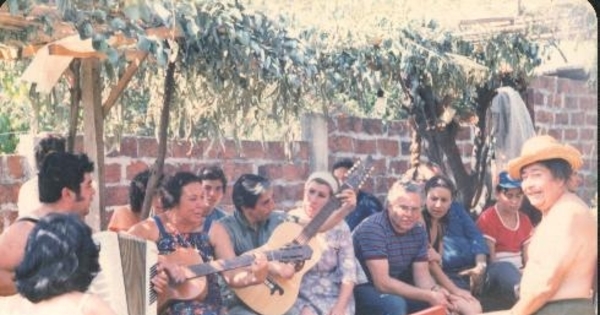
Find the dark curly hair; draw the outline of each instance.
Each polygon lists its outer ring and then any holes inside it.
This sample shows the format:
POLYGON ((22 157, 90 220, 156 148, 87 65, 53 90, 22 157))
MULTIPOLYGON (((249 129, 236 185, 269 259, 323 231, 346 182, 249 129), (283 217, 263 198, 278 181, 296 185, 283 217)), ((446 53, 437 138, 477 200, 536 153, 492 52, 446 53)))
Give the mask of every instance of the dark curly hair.
POLYGON ((34 303, 52 298, 73 291, 85 292, 94 278, 100 270, 98 259, 100 250, 91 237, 92 231, 76 214, 61 214, 55 213, 42 217, 29 235, 25 250, 24 258, 20 265, 16 268, 15 275, 16 286, 19 293, 34 303))
POLYGON ((43 203, 52 203, 57 201, 62 197, 62 188, 67 188, 74 192, 79 196, 81 191, 81 183, 83 183, 85 174, 94 172, 94 164, 86 154, 75 154, 63 152, 52 152, 46 156, 38 173, 38 178, 39 200, 43 203))
POLYGON ((41 167, 44 159, 49 153, 56 152, 66 152, 66 139, 61 136, 51 134, 47 134, 39 140, 34 149, 34 153, 36 165, 38 171, 41 167))
MULTIPOLYGON (((145 170, 135 175, 135 176, 130 183, 129 190, 129 204, 132 212, 136 213, 140 213, 142 208, 145 197, 148 182, 151 174, 149 170, 145 170)), ((165 176, 162 174, 158 181, 157 188, 155 195, 159 192, 161 185, 164 180, 165 176)))
POLYGON ((175 173, 173 176, 166 179, 161 188, 160 192, 161 200, 163 207, 167 210, 179 205, 182 193, 183 188, 189 184, 194 182, 201 183, 201 178, 193 173, 185 171, 175 173))

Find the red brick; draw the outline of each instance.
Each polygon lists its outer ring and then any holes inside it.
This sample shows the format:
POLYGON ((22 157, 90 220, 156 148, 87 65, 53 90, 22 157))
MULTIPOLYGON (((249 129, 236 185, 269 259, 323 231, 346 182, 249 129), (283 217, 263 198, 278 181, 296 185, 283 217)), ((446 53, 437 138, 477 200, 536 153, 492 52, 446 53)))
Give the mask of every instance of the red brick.
POLYGON ((536 123, 544 123, 553 124, 554 122, 554 115, 551 113, 545 110, 539 110, 535 112, 536 123))
POLYGON ((560 93, 571 94, 573 91, 572 82, 571 80, 563 79, 558 79, 557 82, 557 92, 560 93))
POLYGON ((236 143, 232 140, 225 140, 222 144, 220 141, 216 141, 210 146, 206 147, 207 154, 204 155, 209 158, 222 159, 232 159, 238 157, 241 153, 238 151, 236 143))
MULTIPOLYGON (((287 158, 285 152, 285 148, 283 142, 278 142, 270 141, 265 143, 267 150, 266 148, 266 152, 262 155, 268 157, 271 159, 279 160, 283 160, 287 158)), ((297 145, 298 144, 293 142, 288 145, 292 148, 292 152, 291 153, 293 157, 295 155, 294 150, 297 145)))
POLYGON ((579 108, 579 98, 577 97, 566 95, 564 97, 565 100, 563 108, 571 108, 575 109, 579 108))
POLYGON ((291 205, 293 209, 295 205, 301 204, 303 197, 303 190, 304 186, 302 182, 299 184, 290 184, 285 186, 281 185, 273 185, 273 197, 276 204, 276 209, 286 210, 283 204, 288 204, 288 208, 291 205))
POLYGON ((7 184, 2 184, 2 189, 0 189, 0 205, 8 203, 17 203, 18 196, 18 192, 20 188, 21 184, 17 183, 5 183, 7 184))
POLYGON ((577 94, 585 94, 590 92, 586 82, 585 81, 581 81, 571 80, 571 85, 572 93, 577 94))
POLYGON ((6 165, 8 172, 9 176, 13 179, 23 179, 25 176, 25 171, 23 166, 25 161, 23 157, 18 155, 7 155, 6 158, 6 165))
POLYGON ((128 186, 106 186, 105 189, 105 198, 106 206, 114 206, 119 205, 128 204, 128 186))
POLYGON ((362 128, 364 132, 365 133, 369 135, 381 135, 383 132, 383 124, 381 120, 377 119, 362 119, 362 123, 363 127, 362 128))
POLYGON ((408 161, 390 161, 389 166, 388 172, 386 173, 396 175, 398 176, 402 174, 409 168, 409 164, 408 161))
POLYGON ((544 89, 551 93, 556 93, 557 91, 557 78, 555 77, 546 76, 541 78, 542 81, 542 85, 544 89))
POLYGON ((563 132, 564 136, 564 140, 569 141, 577 141, 579 138, 579 133, 577 129, 564 129, 563 132))
POLYGON ((569 123, 569 114, 567 113, 556 113, 555 116, 554 122, 558 125, 568 125, 569 123))
POLYGON ((338 121, 337 126, 338 132, 345 133, 353 132, 357 133, 361 133, 363 130, 363 124, 362 119, 356 117, 346 116, 341 116, 337 119, 338 121))
POLYGON ((128 156, 128 157, 137 158, 138 156, 137 138, 133 137, 123 137, 120 144, 120 149, 121 155, 128 156))
POLYGON ((545 105, 547 98, 546 100, 545 94, 537 90, 533 92, 533 99, 534 105, 545 105))
POLYGON ((355 142, 355 152, 361 154, 373 154, 377 153, 377 149, 376 142, 373 140, 365 140, 355 139, 354 144, 355 142))
POLYGON ((150 168, 150 166, 145 163, 141 161, 132 161, 132 163, 126 166, 125 173, 125 178, 127 181, 131 181, 137 174, 150 168))
POLYGON ((573 126, 583 126, 585 121, 585 116, 583 112, 575 112, 570 114, 570 124, 573 126))
POLYGON ((382 155, 387 156, 394 158, 398 156, 400 153, 398 140, 378 139, 377 141, 376 139, 376 144, 378 153, 382 155))
POLYGON ((584 141, 588 140, 592 140, 597 139, 597 129, 585 128, 580 128, 579 131, 580 139, 584 141))
POLYGON ((292 155, 293 153, 294 158, 301 160, 308 160, 310 157, 310 151, 308 142, 296 141, 293 146, 293 150, 292 155))
POLYGON ((157 157, 158 155, 158 143, 156 139, 152 138, 139 138, 138 140, 138 144, 139 148, 138 151, 138 155, 141 157, 157 157))
POLYGON ((222 168, 230 184, 227 185, 233 184, 236 179, 243 174, 250 173, 254 173, 254 168, 253 163, 235 162, 227 161, 222 164, 222 168))
POLYGON ((586 111, 590 111, 597 112, 598 106, 598 100, 596 95, 596 97, 588 96, 583 96, 579 98, 579 108, 586 111))
POLYGON ((550 128, 547 133, 551 136, 558 140, 560 142, 562 142, 563 136, 563 134, 562 129, 550 128))
POLYGON ((189 157, 193 154, 192 145, 190 141, 170 141, 167 145, 167 156, 178 158, 184 158, 189 157))
POLYGON ((354 152, 354 143, 353 138, 345 136, 331 136, 333 137, 329 137, 328 142, 329 150, 333 151, 334 152, 354 152))
POLYGON ((586 120, 585 122, 586 126, 598 126, 598 120, 597 113, 593 115, 588 114, 587 116, 586 114, 586 120))
POLYGON ((239 155, 244 158, 253 159, 262 158, 269 155, 265 152, 267 144, 259 141, 241 141, 241 151, 239 155))
POLYGON ((411 129, 408 124, 405 120, 400 121, 396 120, 397 121, 393 121, 389 122, 387 126, 388 126, 387 131, 389 136, 408 136, 410 135, 410 131, 411 129))
POLYGON ((104 170, 105 183, 119 183, 121 180, 121 164, 118 164, 115 163, 111 164, 106 164, 104 170))
POLYGON ((307 165, 288 164, 288 163, 283 164, 279 163, 277 164, 269 164, 263 165, 258 167, 258 174, 266 177, 272 180, 299 181, 305 180, 308 176, 309 170, 307 165))

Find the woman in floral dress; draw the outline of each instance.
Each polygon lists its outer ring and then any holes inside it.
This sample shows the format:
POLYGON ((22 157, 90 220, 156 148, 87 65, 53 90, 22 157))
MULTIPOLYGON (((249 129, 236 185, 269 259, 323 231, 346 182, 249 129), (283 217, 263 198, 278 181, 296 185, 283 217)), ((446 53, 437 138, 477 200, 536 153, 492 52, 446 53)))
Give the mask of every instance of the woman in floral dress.
MULTIPOLYGON (((299 296, 290 313, 290 314, 315 315, 354 315, 355 308, 353 290, 359 279, 366 279, 362 270, 355 258, 350 229, 345 222, 341 221, 331 229, 317 235, 322 246, 322 255, 318 263, 310 270, 306 272, 302 279, 299 296)), ((291 211, 290 214, 306 220, 313 218, 323 207, 338 189, 338 184, 331 174, 324 172, 315 172, 310 176, 305 185, 304 189, 303 206, 291 211)))

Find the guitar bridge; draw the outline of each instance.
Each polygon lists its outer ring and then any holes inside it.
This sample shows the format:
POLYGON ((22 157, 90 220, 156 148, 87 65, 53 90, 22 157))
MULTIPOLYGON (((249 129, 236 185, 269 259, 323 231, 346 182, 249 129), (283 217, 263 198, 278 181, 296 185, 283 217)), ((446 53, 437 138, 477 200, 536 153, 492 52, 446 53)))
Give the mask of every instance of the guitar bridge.
POLYGON ((294 263, 294 268, 296 272, 300 271, 304 266, 305 262, 303 259, 302 261, 298 261, 294 263))
POLYGON ((284 293, 284 291, 282 287, 280 286, 275 282, 269 278, 266 278, 263 283, 268 287, 270 291, 270 295, 274 295, 277 291, 281 297, 284 293))

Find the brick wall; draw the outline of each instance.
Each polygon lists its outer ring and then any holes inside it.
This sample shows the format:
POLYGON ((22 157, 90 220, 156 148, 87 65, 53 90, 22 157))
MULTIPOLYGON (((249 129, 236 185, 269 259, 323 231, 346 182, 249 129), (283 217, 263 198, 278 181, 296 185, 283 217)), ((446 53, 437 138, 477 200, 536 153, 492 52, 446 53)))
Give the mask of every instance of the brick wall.
MULTIPOLYGON (((187 142, 169 142, 165 171, 171 173, 177 170, 197 171, 204 165, 218 163, 222 165, 229 180, 228 190, 224 198, 225 209, 231 210, 231 184, 240 174, 250 172, 267 176, 274 181, 276 203, 283 209, 288 209, 301 199, 303 182, 312 170, 310 141, 299 141, 292 144, 289 152, 281 142, 242 141, 239 152, 232 141, 227 141, 223 145, 206 141, 200 142, 192 146, 187 142)), ((597 190, 597 93, 588 89, 585 83, 551 77, 538 77, 531 83, 527 93, 527 105, 534 108, 535 129, 542 134, 551 134, 561 141, 573 145, 584 153, 585 164, 582 173, 584 183, 578 192, 587 202, 597 190)), ((410 132, 406 121, 394 121, 385 123, 380 120, 339 116, 327 118, 327 158, 329 166, 340 157, 364 158, 368 155, 373 156, 375 168, 371 177, 365 184, 365 190, 372 192, 383 200, 389 186, 408 166, 409 158, 410 132)), ((127 191, 129 182, 135 174, 153 164, 157 151, 157 144, 154 138, 123 137, 119 152, 109 152, 105 159, 106 203, 109 211, 114 206, 127 203, 127 191)), ((20 186, 31 174, 25 158, 17 155, 0 156, 0 231, 15 218, 17 194, 20 186)), ((474 134, 471 128, 465 127, 458 135, 458 145, 462 152, 465 165, 470 163, 474 134)), ((317 134, 312 137, 319 137, 323 135, 317 134)))

